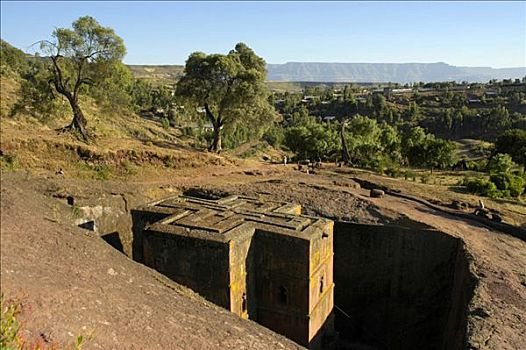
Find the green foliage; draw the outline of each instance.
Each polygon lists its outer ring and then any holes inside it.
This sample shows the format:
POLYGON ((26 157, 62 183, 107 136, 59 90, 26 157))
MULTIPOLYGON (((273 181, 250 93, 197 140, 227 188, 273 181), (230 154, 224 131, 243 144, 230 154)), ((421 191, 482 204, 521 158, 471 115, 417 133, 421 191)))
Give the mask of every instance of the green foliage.
POLYGON ((127 66, 120 62, 113 62, 113 63, 100 66, 98 74, 100 74, 99 81, 95 84, 87 87, 87 93, 97 101, 101 106, 110 111, 116 111, 128 109, 132 106, 133 98, 131 92, 133 88, 134 80, 131 71, 127 66))
POLYGON ((316 160, 319 158, 323 159, 332 158, 337 154, 340 148, 339 136, 335 125, 328 123, 319 123, 313 117, 306 116, 296 118, 293 125, 285 128, 285 145, 290 149, 297 154, 300 159, 309 159, 316 160))
POLYGON ((413 122, 418 120, 420 118, 420 114, 421 114, 418 104, 414 101, 410 103, 409 108, 406 113, 407 113, 407 117, 409 121, 413 122))
POLYGON ((509 154, 498 153, 489 159, 487 166, 487 171, 491 173, 506 173, 510 171, 514 165, 512 158, 509 154))
POLYGON ((404 173, 404 179, 407 180, 411 179, 413 182, 416 181, 416 176, 417 176, 415 172, 411 170, 406 170, 404 173))
POLYGON ((26 71, 29 67, 28 59, 24 52, 14 47, 5 41, 0 38, 0 77, 12 72, 20 74, 26 71))
POLYGON ((283 144, 285 137, 284 129, 279 125, 274 124, 269 128, 267 130, 264 134, 262 139, 271 145, 276 148, 280 147, 283 144))
POLYGON ((516 198, 520 197, 526 190, 526 175, 514 174, 508 172, 506 173, 500 173, 492 174, 488 180, 480 177, 478 178, 473 178, 467 177, 464 179, 462 184, 467 187, 468 192, 493 198, 498 198, 503 197, 507 198, 511 197, 516 198))
POLYGON ((194 129, 191 127, 187 126, 182 128, 181 131, 184 136, 195 136, 194 129))
POLYGON ((495 184, 492 182, 483 178, 474 178, 466 177, 463 182, 463 185, 466 186, 468 192, 479 195, 494 198, 499 196, 499 192, 495 184))
POLYGON ((0 156, 0 164, 2 169, 9 170, 14 170, 18 168, 19 164, 17 156, 13 154, 4 154, 0 156))
MULTIPOLYGON (((454 155, 455 145, 451 142, 437 138, 430 134, 426 134, 422 128, 417 127, 412 129, 402 137, 396 128, 385 123, 380 124, 375 120, 361 115, 357 115, 346 122, 345 137, 351 161, 353 164, 373 169, 381 173, 387 173, 391 176, 398 176, 403 155, 408 159, 410 165, 434 168, 447 168, 456 161, 454 155)), ((338 137, 338 129, 334 123, 317 122, 315 118, 308 116, 308 110, 300 109, 293 113, 288 127, 285 128, 285 144, 302 158, 323 157, 334 156, 341 147, 341 141, 338 137)))
POLYGON ((523 177, 506 172, 507 173, 502 173, 494 174, 490 176, 490 181, 495 184, 496 188, 499 190, 502 197, 518 197, 524 193, 526 184, 526 179, 523 177))
POLYGON ((152 102, 153 98, 153 86, 147 81, 143 79, 137 79, 131 87, 130 92, 131 97, 133 105, 139 110, 146 110, 151 108, 153 104, 152 102))
POLYGON ((20 325, 16 318, 16 317, 20 311, 20 304, 14 303, 6 302, 3 292, 0 296, 0 307, 1 311, 0 324, 0 349, 13 350, 22 348, 21 340, 18 335, 20 329, 20 325))
POLYGON ((132 175, 137 173, 138 169, 137 165, 130 161, 126 159, 121 162, 121 166, 124 168, 124 172, 128 175, 132 175))
POLYGON ((79 97, 92 90, 94 86, 99 86, 99 92, 110 105, 128 99, 125 95, 114 90, 127 84, 121 80, 125 79, 126 67, 119 65, 126 52, 123 41, 111 28, 102 26, 93 18, 89 16, 84 16, 73 22, 72 29, 66 28, 58 28, 53 31, 51 40, 44 40, 40 42, 40 47, 45 56, 49 57, 48 70, 51 77, 48 81, 49 86, 53 86, 53 92, 62 95, 69 103, 74 116, 69 128, 78 131, 84 140, 89 140, 86 128, 87 122, 79 105, 79 97))
POLYGON ((435 168, 444 169, 449 167, 455 163, 455 159, 454 152, 456 148, 455 144, 451 142, 433 137, 427 145, 426 150, 427 151, 425 156, 426 158, 425 163, 428 167, 435 168))
POLYGON ((485 172, 487 168, 487 160, 483 159, 482 160, 474 161, 467 161, 466 165, 467 169, 468 170, 480 172, 485 172))
POLYGON ((162 127, 167 130, 170 128, 170 123, 168 119, 169 118, 164 117, 161 119, 162 127))
POLYGON ((400 162, 400 139, 397 130, 393 127, 386 124, 379 124, 376 120, 360 115, 356 115, 347 122, 346 135, 347 145, 351 159, 354 164, 375 169, 382 173, 389 167, 393 167, 392 165, 400 162))
MULTIPOLYGON (((90 95, 102 107, 109 110, 116 111, 129 108, 132 99, 129 92, 132 88, 133 80, 130 70, 120 62, 125 53, 125 49, 122 39, 115 34, 113 29, 101 26, 96 20, 88 16, 80 18, 73 23, 72 28, 57 28, 52 34, 52 40, 44 40, 40 42, 40 47, 45 58, 25 58, 25 64, 19 70, 22 80, 18 100, 12 108, 11 115, 24 112, 43 121, 66 114, 67 101, 71 106, 73 112, 77 118, 80 108, 78 104, 80 95, 90 95)), ((8 62, 20 60, 23 56, 19 53, 14 59, 11 50, 6 51, 10 53, 7 58, 8 62)), ((79 122, 86 122, 80 118, 79 122)))
POLYGON ((270 92, 265 84, 266 69, 265 61, 246 45, 239 42, 227 55, 196 52, 191 54, 186 62, 184 74, 177 84, 177 93, 191 108, 208 106, 207 117, 213 125, 216 132, 220 133, 223 126, 225 127, 225 133, 229 132, 231 141, 241 136, 247 128, 254 134, 261 136, 261 132, 277 119, 277 115, 269 102, 270 92))
POLYGON ((500 153, 505 153, 510 155, 515 162, 523 166, 526 166, 526 130, 517 129, 513 129, 505 132, 498 137, 495 144, 495 152, 500 153))
POLYGON ((80 163, 79 166, 80 169, 83 170, 90 172, 93 179, 104 180, 109 180, 112 175, 112 169, 109 165, 103 164, 84 163, 80 163))
POLYGON ((383 153, 376 153, 370 160, 366 162, 362 162, 366 166, 373 169, 377 172, 381 174, 385 174, 392 177, 398 177, 400 174, 400 163, 396 160, 392 158, 389 154, 383 153))
POLYGON ((119 64, 124 56, 126 51, 123 41, 111 28, 102 26, 93 18, 89 16, 84 16, 73 22, 72 29, 66 28, 57 28, 52 34, 52 41, 41 41, 41 48, 47 57, 55 57, 55 62, 50 69, 53 74, 58 80, 58 92, 63 88, 71 93, 90 85, 103 84, 108 85, 108 80, 119 80, 126 68, 119 64), (61 77, 55 76, 59 69, 61 77))
MULTIPOLYGON (((225 128, 223 140, 223 145, 227 148, 234 148, 253 139, 260 138, 253 134, 253 131, 250 126, 239 123, 231 124, 230 123, 229 127, 225 128)), ((256 132, 260 133, 260 130, 256 130, 256 132)), ((213 137, 208 140, 212 141, 213 137)), ((210 135, 213 136, 213 134, 210 135)))
POLYGON ((29 63, 29 68, 20 75, 22 79, 18 95, 20 96, 13 106, 10 112, 11 117, 23 112, 42 121, 46 121, 58 115, 64 115, 65 111, 64 101, 53 94, 49 86, 49 81, 51 78, 48 68, 43 61, 33 61, 29 63))
POLYGON ((437 138, 431 134, 426 134, 422 128, 417 127, 412 129, 407 133, 403 135, 402 142, 402 152, 411 166, 435 168, 445 169, 455 163, 455 159, 454 152, 456 148, 454 143, 437 138))

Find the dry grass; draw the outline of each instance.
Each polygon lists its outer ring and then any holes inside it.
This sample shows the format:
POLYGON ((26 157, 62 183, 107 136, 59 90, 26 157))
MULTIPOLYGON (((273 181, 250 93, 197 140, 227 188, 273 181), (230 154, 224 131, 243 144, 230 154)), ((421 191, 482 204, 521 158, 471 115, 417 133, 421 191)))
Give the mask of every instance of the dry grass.
POLYGON ((403 176, 396 178, 375 174, 371 172, 357 169, 346 169, 342 170, 338 169, 337 171, 375 183, 403 193, 413 195, 441 205, 450 205, 454 199, 467 203, 472 207, 479 206, 479 200, 483 200, 486 207, 499 211, 503 216, 505 222, 518 226, 526 227, 526 204, 523 198, 519 200, 503 199, 493 199, 465 193, 459 185, 460 181, 467 175, 472 175, 472 172, 456 171, 434 171, 432 175, 429 171, 414 171, 415 175, 415 181, 410 177, 406 180, 403 176), (422 177, 427 177, 427 183, 422 183, 422 177))
POLYGON ((81 100, 81 106, 88 120, 88 128, 92 138, 89 144, 83 143, 70 134, 59 134, 56 130, 68 124, 72 119, 66 104, 64 113, 41 120, 22 114, 11 117, 9 113, 11 106, 16 100, 18 84, 12 78, 2 79, 1 132, 0 148, 2 152, 1 161, 2 171, 24 169, 39 173, 54 173, 61 170, 70 177, 100 179, 104 180, 117 178, 136 179, 152 176, 169 176, 173 172, 192 172, 193 169, 209 165, 220 165, 237 164, 236 157, 220 156, 190 147, 191 140, 181 138, 180 131, 176 129, 164 130, 160 121, 144 119, 129 112, 113 112, 101 109, 88 98, 81 100))

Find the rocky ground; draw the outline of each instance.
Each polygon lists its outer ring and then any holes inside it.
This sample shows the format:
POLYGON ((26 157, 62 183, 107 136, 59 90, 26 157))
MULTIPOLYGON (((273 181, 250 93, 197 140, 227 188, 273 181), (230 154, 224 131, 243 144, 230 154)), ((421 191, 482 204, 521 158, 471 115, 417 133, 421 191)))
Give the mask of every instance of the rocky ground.
POLYGON ((216 193, 235 193, 302 204, 306 214, 362 223, 395 224, 416 227, 432 227, 463 240, 472 259, 470 268, 477 281, 469 312, 469 347, 476 349, 522 349, 526 341, 526 242, 488 228, 479 223, 443 213, 417 202, 387 195, 381 198, 370 198, 368 190, 362 188, 347 174, 328 168, 313 175, 293 170, 292 166, 269 165, 260 163, 250 167, 210 166, 187 171, 178 176, 136 179, 132 182, 118 181, 84 180, 50 172, 37 174, 22 170, 2 173, 1 278, 2 291, 10 298, 18 298, 22 303, 23 335, 29 339, 38 338, 50 343, 70 344, 77 335, 92 335, 84 348, 155 349, 227 349, 263 349, 298 348, 295 344, 250 321, 245 321, 205 301, 191 291, 169 281, 161 275, 132 261, 108 245, 95 234, 75 226, 76 221, 97 205, 103 206, 97 219, 101 223, 100 230, 109 233, 113 224, 115 230, 125 230, 129 209, 152 199, 195 189, 216 193), (66 204, 68 194, 76 200, 74 206, 66 204))
POLYGON ((22 311, 19 317, 22 323, 22 336, 29 342, 38 342, 50 347, 55 344, 65 348, 73 344, 77 336, 82 335, 87 339, 84 349, 294 349, 301 348, 291 341, 251 321, 246 321, 206 301, 188 289, 178 285, 152 270, 131 260, 88 231, 67 224, 71 212, 57 199, 49 198, 41 189, 47 184, 53 187, 52 180, 26 178, 22 173, 2 174, 1 211, 1 287, 7 298, 22 303, 22 311))

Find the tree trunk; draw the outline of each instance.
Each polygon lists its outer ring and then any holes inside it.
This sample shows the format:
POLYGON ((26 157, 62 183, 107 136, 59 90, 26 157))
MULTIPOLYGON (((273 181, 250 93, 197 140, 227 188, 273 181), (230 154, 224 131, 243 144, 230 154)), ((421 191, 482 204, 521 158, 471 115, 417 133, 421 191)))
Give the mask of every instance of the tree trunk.
POLYGON ((221 128, 216 126, 214 123, 214 136, 212 144, 210 145, 208 149, 209 151, 213 151, 219 153, 221 150, 221 128))
POLYGON ((207 116, 209 120, 213 126, 214 132, 214 138, 212 143, 207 150, 212 151, 219 153, 221 150, 221 130, 223 126, 223 122, 222 120, 221 113, 218 114, 217 118, 214 116, 209 107, 208 103, 205 103, 205 111, 207 116))
POLYGON ((345 134, 344 136, 346 122, 342 120, 341 125, 340 132, 342 147, 342 159, 343 163, 348 164, 349 162, 349 154, 348 149, 345 138, 345 134))
POLYGON ((83 114, 83 113, 75 98, 68 98, 71 107, 73 112, 73 119, 69 126, 63 128, 63 131, 74 130, 79 132, 83 140, 87 142, 89 139, 87 131, 87 121, 83 114))

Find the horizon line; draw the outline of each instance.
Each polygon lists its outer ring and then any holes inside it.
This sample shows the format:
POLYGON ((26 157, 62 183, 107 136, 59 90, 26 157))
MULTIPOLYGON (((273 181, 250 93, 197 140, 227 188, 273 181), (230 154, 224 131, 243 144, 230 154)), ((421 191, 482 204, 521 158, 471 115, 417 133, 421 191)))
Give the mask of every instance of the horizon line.
MULTIPOLYGON (((283 65, 293 63, 323 64, 387 64, 398 65, 421 64, 443 64, 454 67, 467 68, 479 68, 502 69, 526 69, 526 65, 522 66, 518 66, 496 67, 488 65, 486 66, 477 65, 477 66, 456 65, 441 61, 433 62, 362 62, 354 62, 314 61, 295 61, 288 61, 281 63, 272 63, 266 62, 266 65, 283 65)), ((185 66, 185 63, 159 63, 155 64, 147 63, 129 63, 123 62, 124 64, 134 66, 185 66)))

